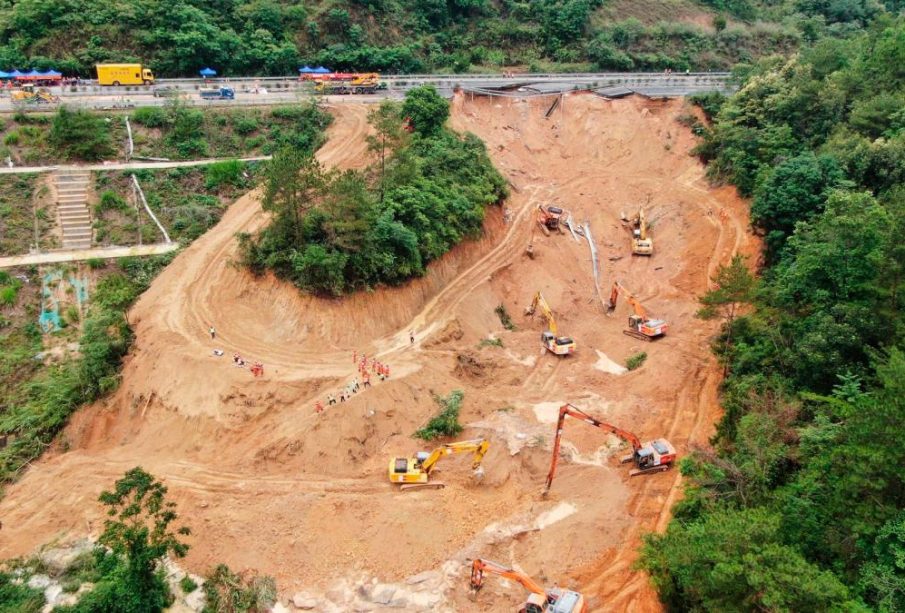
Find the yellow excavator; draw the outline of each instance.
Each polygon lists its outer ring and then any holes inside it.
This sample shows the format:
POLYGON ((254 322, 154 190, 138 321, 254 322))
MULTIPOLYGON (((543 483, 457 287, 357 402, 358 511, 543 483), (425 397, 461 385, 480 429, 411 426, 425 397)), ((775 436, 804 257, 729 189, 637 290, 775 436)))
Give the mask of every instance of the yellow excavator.
POLYGON ((25 84, 18 90, 10 92, 11 101, 15 104, 51 104, 59 102, 59 98, 51 94, 50 91, 44 88, 35 88, 33 84, 25 84))
POLYGON ((640 208, 638 214, 632 221, 632 255, 653 255, 653 242, 648 233, 648 227, 643 208, 640 208))
POLYGON ((472 468, 474 476, 479 482, 483 477, 484 473, 482 463, 484 457, 489 447, 489 441, 485 439, 476 439, 441 445, 431 452, 419 452, 412 458, 398 457, 391 458, 388 467, 389 482, 402 484, 400 490, 406 490, 420 488, 430 488, 439 489, 445 487, 444 483, 430 480, 431 473, 440 459, 448 455, 473 452, 472 468))
POLYGON ((483 579, 484 573, 495 574, 504 578, 516 581, 531 593, 527 600, 519 608, 519 613, 587 613, 588 609, 586 601, 580 593, 559 588, 545 589, 536 583, 532 578, 521 572, 491 561, 480 559, 475 559, 472 564, 471 581, 471 588, 477 592, 483 585, 483 579))
POLYGON ((547 322, 547 330, 543 332, 541 338, 543 347, 554 355, 563 356, 576 352, 576 343, 571 337, 561 336, 557 336, 558 330, 553 312, 540 292, 538 291, 535 295, 529 307, 525 310, 525 314, 532 317, 539 306, 542 313, 547 322))

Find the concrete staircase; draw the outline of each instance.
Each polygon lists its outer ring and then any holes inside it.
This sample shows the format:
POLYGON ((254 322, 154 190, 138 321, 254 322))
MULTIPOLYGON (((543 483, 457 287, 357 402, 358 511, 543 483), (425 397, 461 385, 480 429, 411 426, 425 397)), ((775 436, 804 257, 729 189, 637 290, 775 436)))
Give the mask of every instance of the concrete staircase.
POLYGON ((87 249, 91 247, 93 233, 89 209, 87 205, 87 192, 91 176, 90 172, 77 170, 62 170, 54 173, 54 181, 57 193, 57 204, 60 223, 62 230, 62 249, 87 249))

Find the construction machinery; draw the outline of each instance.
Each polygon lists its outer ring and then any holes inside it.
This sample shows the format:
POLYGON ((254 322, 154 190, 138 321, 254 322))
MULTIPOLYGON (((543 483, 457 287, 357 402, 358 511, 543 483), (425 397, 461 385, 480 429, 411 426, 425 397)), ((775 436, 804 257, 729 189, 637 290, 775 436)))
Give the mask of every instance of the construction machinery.
POLYGON ((565 211, 561 208, 550 205, 546 206, 542 205, 538 205, 537 218, 537 223, 545 235, 549 235, 551 231, 557 231, 564 234, 562 227, 561 219, 565 211))
POLYGON ((625 334, 646 341, 651 341, 666 334, 669 325, 665 320, 649 318, 646 310, 632 294, 618 282, 614 282, 606 311, 610 314, 616 307, 617 301, 620 293, 625 294, 626 299, 633 310, 633 314, 628 317, 628 328, 622 331, 625 334))
POLYGON ((332 95, 353 94, 374 94, 381 86, 379 73, 331 73, 320 78, 314 77, 317 81, 314 90, 319 93, 332 95))
POLYGON ((482 589, 484 572, 498 575, 504 578, 516 581, 531 593, 527 600, 519 608, 519 613, 587 613, 588 609, 586 601, 580 593, 559 588, 544 589, 526 574, 491 561, 476 558, 472 563, 471 586, 475 591, 482 589))
POLYGON ((19 89, 10 93, 11 101, 15 104, 51 104, 59 102, 59 97, 52 95, 50 91, 44 88, 36 88, 31 84, 25 84, 19 89))
POLYGON ((632 221, 632 255, 653 255, 653 241, 648 235, 648 227, 643 208, 640 208, 637 216, 632 221))
POLYGON ((438 489, 445 487, 444 483, 430 480, 430 476, 438 461, 445 456, 462 453, 473 453, 472 468, 475 479, 481 480, 484 474, 482 466, 482 461, 489 447, 489 441, 485 439, 476 439, 466 441, 444 444, 430 452, 419 452, 412 458, 398 457, 391 458, 388 468, 388 474, 390 482, 402 484, 401 490, 430 487, 438 489))
POLYGON ((630 477, 648 473, 667 471, 677 458, 675 448, 666 439, 660 438, 642 444, 640 440, 635 434, 612 425, 598 420, 571 404, 567 404, 560 407, 555 436, 551 464, 547 478, 545 492, 550 491, 557 466, 564 423, 566 416, 570 416, 615 435, 632 445, 632 453, 620 459, 621 463, 634 462, 635 468, 630 473, 630 477))
POLYGON ((576 348, 576 343, 571 337, 563 336, 558 336, 558 328, 552 310, 547 303, 542 294, 538 291, 535 295, 529 307, 525 310, 525 314, 532 317, 539 306, 547 324, 547 330, 542 333, 541 338, 543 347, 549 352, 559 356, 564 356, 575 352, 576 348))

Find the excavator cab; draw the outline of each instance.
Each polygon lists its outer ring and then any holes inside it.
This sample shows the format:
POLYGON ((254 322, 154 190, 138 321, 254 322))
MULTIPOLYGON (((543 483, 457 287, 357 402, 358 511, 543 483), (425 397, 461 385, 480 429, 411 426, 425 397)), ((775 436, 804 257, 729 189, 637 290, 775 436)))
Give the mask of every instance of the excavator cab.
POLYGON ((542 332, 542 343, 546 350, 556 355, 566 355, 574 353, 576 346, 575 341, 569 337, 558 337, 549 331, 542 332))

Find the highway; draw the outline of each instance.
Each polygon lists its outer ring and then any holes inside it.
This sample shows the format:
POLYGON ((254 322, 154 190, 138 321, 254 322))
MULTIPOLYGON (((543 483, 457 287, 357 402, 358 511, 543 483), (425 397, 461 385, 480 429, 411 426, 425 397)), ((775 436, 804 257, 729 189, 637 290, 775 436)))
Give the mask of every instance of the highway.
MULTIPOLYGON (((60 105, 97 109, 110 109, 165 105, 170 97, 154 95, 163 92, 178 95, 187 103, 197 106, 250 106, 286 104, 305 100, 313 96, 324 97, 333 102, 352 100, 359 102, 378 102, 383 99, 401 99, 408 89, 425 84, 434 85, 443 95, 450 97, 455 89, 481 94, 497 94, 522 97, 537 95, 547 95, 583 89, 595 90, 600 93, 629 91, 652 97, 675 97, 710 91, 732 92, 733 88, 729 73, 699 73, 677 74, 651 73, 578 73, 574 74, 526 74, 510 76, 481 74, 445 75, 393 75, 380 78, 387 87, 372 95, 322 96, 313 92, 313 83, 288 77, 258 77, 213 79, 207 82, 201 79, 158 79, 154 86, 100 86, 91 81, 49 88, 60 100, 60 105), (202 100, 198 93, 199 88, 226 86, 234 88, 236 95, 235 100, 202 100)), ((51 110, 58 104, 13 105, 6 90, 0 93, 0 113, 20 110, 51 110)))

